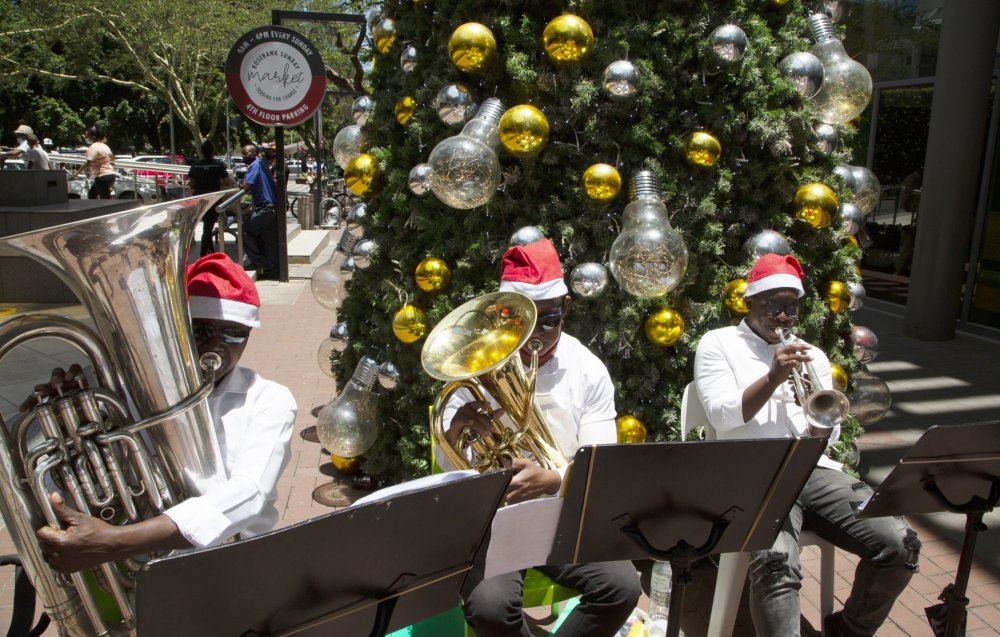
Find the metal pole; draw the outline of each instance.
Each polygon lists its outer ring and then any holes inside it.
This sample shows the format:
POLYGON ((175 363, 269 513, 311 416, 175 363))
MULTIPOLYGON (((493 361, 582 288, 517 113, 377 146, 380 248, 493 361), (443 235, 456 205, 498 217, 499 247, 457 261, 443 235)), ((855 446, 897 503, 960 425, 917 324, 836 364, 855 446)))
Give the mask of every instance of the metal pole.
MULTIPOLYGON (((323 143, 323 138, 322 110, 321 108, 316 111, 314 118, 314 136, 317 161, 317 166, 322 155, 323 143)), ((315 223, 319 224, 323 222, 323 215, 325 211, 321 210, 321 200, 323 197, 323 191, 320 187, 323 181, 316 179, 316 187, 312 202, 311 211, 315 223)))
POLYGON ((175 165, 175 146, 174 123, 174 113, 172 103, 169 106, 169 120, 170 142, 170 151, 171 163, 175 165))
POLYGON ((229 111, 230 101, 227 95, 225 106, 225 129, 227 165, 227 171, 229 170, 231 163, 231 153, 230 130, 230 116, 229 111))

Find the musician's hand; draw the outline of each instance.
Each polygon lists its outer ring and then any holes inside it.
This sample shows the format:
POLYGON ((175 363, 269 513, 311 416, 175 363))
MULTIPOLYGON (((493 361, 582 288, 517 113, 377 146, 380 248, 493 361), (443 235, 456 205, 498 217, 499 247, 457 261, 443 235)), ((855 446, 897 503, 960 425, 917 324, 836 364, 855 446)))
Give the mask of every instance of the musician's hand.
POLYGON ((449 443, 455 446, 461 438, 466 430, 483 437, 491 435, 495 427, 495 419, 499 419, 506 411, 502 408, 498 408, 494 411, 487 401, 472 401, 463 405, 457 410, 445 435, 449 443))
POLYGON ((46 525, 37 530, 36 534, 41 544, 44 556, 49 565, 61 572, 68 573, 96 566, 105 562, 123 558, 122 554, 120 527, 113 526, 98 519, 75 510, 66 503, 59 494, 53 493, 48 496, 53 509, 64 528, 60 529, 46 525))
POLYGON ((526 458, 513 458, 508 467, 514 470, 514 476, 507 490, 504 500, 505 504, 513 504, 533 499, 543 495, 549 495, 557 493, 561 485, 561 476, 557 471, 544 469, 536 463, 526 458))
MULTIPOLYGON (((33 391, 46 396, 58 396, 60 391, 64 391, 79 388, 84 375, 82 367, 78 364, 72 364, 68 371, 60 367, 54 369, 48 382, 43 384, 36 385, 33 391)), ((26 399, 18 408, 22 412, 31 410, 38 402, 34 394, 26 399)))
POLYGON ((811 361, 813 357, 809 354, 810 346, 802 343, 787 345, 777 346, 768 374, 768 380, 772 387, 776 387, 788 380, 792 370, 799 370, 805 362, 811 361))

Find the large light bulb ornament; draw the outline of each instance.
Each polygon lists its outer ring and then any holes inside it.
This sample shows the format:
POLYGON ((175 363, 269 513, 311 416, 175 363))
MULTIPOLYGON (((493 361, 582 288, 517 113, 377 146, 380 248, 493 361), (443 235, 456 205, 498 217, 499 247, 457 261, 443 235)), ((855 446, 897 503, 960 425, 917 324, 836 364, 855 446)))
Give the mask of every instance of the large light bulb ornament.
POLYGON ((428 163, 431 167, 430 182, 431 190, 444 204, 457 209, 471 209, 485 204, 495 193, 500 183, 501 169, 496 153, 500 144, 497 125, 504 110, 502 102, 496 98, 490 98, 484 102, 474 118, 466 124, 461 132, 438 143, 429 156, 428 163))
POLYGON ((376 415, 376 393, 372 390, 378 377, 378 364, 369 357, 363 357, 358 364, 351 378, 337 397, 325 406, 319 413, 317 419, 317 435, 324 448, 331 454, 345 458, 354 458, 366 452, 376 441, 379 431, 376 415))
POLYGON ((357 124, 353 124, 342 128, 337 134, 334 139, 332 151, 334 156, 335 161, 340 168, 345 168, 350 161, 361 154, 364 139, 361 125, 357 124))
POLYGON ((351 257, 354 249, 359 241, 359 237, 345 230, 330 260, 315 270, 310 281, 311 290, 316 301, 325 308, 336 311, 340 306, 346 295, 345 285, 350 278, 354 266, 351 257))
POLYGON ((829 17, 823 13, 816 13, 807 18, 816 44, 809 51, 823 63, 823 81, 818 91, 812 98, 815 116, 818 120, 830 124, 844 124, 858 116, 867 106, 871 98, 872 90, 872 78, 865 67, 848 56, 836 34, 834 27, 829 17))
POLYGON ((622 232, 615 240, 610 249, 610 269, 617 282, 627 293, 640 298, 653 298, 666 295, 679 284, 686 270, 688 259, 688 251, 680 233, 672 228, 656 177, 651 171, 640 171, 632 177, 630 184, 630 203, 625 207, 622 232))

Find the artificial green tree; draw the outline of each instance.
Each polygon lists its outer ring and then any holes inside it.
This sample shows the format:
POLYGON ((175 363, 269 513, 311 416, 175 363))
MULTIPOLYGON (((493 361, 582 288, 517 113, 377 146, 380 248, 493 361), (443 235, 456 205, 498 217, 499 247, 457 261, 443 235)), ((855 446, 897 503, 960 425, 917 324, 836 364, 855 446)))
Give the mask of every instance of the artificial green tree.
MULTIPOLYGON (((441 385, 422 371, 419 354, 424 339, 406 345, 393 335, 392 316, 407 302, 425 310, 428 329, 464 301, 497 289, 500 260, 515 230, 536 225, 558 248, 567 274, 581 262, 608 263, 608 250, 620 231, 630 176, 643 168, 657 175, 673 227, 683 234, 690 256, 682 283, 665 296, 644 299, 629 295, 612 279, 601 297, 575 298, 564 327, 603 359, 615 383, 618 414, 635 416, 645 424, 650 442, 678 439, 681 395, 692 374, 695 348, 703 332, 741 320, 723 304, 723 291, 730 282, 745 275, 754 259, 744 244, 761 229, 783 232, 807 273, 798 334, 818 346, 850 373, 855 369, 849 313, 831 313, 820 292, 828 281, 857 282, 860 251, 837 220, 820 230, 796 218, 793 200, 799 186, 820 181, 848 200, 852 194, 832 168, 851 159, 844 150, 824 154, 818 150, 812 106, 776 68, 785 55, 811 47, 806 13, 822 8, 794 0, 678 0, 667 3, 620 2, 484 2, 477 0, 390 0, 381 12, 395 21, 396 38, 386 54, 377 54, 371 79, 376 106, 364 128, 365 150, 376 158, 381 173, 368 192, 364 235, 379 247, 369 267, 355 272, 339 316, 349 327, 350 345, 333 363, 338 378, 345 382, 363 354, 391 361, 400 372, 399 388, 379 394, 380 438, 366 455, 365 470, 382 480, 397 481, 429 473, 428 409, 441 385), (549 141, 538 155, 522 160, 501 149, 502 185, 487 204, 468 210, 451 209, 432 194, 417 197, 408 186, 408 175, 440 141, 459 132, 441 122, 432 103, 440 89, 454 81, 468 84, 479 101, 498 96, 506 108, 529 103, 544 112, 550 127, 549 141), (556 65, 543 48, 542 35, 547 23, 567 12, 588 22, 596 39, 591 53, 577 64, 556 65), (448 40, 457 27, 472 21, 488 26, 497 40, 496 62, 478 75, 460 71, 449 57, 448 40), (580 178, 596 162, 615 166, 627 185, 607 204, 587 197, 580 178), (644 333, 645 318, 668 306, 684 318, 684 335, 670 347, 653 344, 644 333), (634 97, 615 98, 604 87, 604 68, 618 60, 629 60, 640 73, 642 83, 634 97), (726 64, 708 42, 713 29, 728 22, 742 27, 748 42, 743 59, 726 64), (443 259, 452 270, 452 283, 439 293, 425 293, 415 284, 414 269, 429 256, 443 259), (721 142, 721 156, 711 167, 694 165, 685 155, 684 136, 694 131, 706 131, 721 142), (395 105, 407 95, 415 101, 414 113, 404 126, 394 115, 395 105), (416 47, 417 65, 407 73, 399 63, 405 42, 416 47)), ((845 425, 838 454, 843 459, 860 430, 852 417, 845 425)), ((838 125, 842 150, 853 131, 849 125, 838 125)))

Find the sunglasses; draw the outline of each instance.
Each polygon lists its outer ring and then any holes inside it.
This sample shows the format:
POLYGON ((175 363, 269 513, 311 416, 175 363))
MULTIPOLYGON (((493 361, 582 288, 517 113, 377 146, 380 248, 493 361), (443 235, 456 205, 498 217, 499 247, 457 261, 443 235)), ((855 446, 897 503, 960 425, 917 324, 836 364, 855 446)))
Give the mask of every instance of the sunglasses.
POLYGON ((204 342, 218 336, 225 345, 235 345, 244 343, 247 339, 251 329, 244 327, 233 327, 235 326, 221 327, 207 323, 196 322, 192 325, 195 340, 199 342, 204 342))
POLYGON ((783 313, 789 318, 796 318, 798 311, 798 303, 784 304, 772 301, 763 303, 762 307, 765 313, 774 319, 783 313))
POLYGON ((563 312, 555 312, 544 315, 538 317, 537 324, 543 331, 550 331, 559 328, 563 322, 564 314, 563 312))

